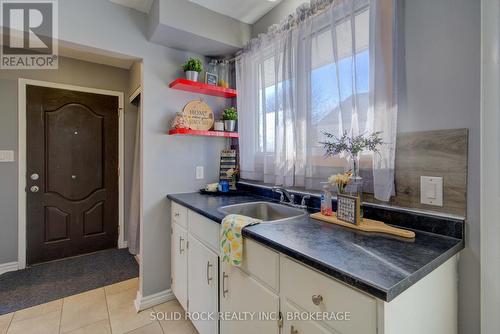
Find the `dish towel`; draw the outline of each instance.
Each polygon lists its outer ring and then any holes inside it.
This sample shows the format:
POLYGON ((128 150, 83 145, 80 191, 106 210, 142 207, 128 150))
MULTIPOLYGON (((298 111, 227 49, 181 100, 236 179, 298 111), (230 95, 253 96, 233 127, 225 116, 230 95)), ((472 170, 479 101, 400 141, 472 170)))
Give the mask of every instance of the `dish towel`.
POLYGON ((225 217, 221 223, 220 238, 220 251, 222 255, 222 261, 235 266, 241 266, 243 255, 243 244, 242 229, 247 226, 255 225, 262 221, 241 215, 232 214, 225 217))

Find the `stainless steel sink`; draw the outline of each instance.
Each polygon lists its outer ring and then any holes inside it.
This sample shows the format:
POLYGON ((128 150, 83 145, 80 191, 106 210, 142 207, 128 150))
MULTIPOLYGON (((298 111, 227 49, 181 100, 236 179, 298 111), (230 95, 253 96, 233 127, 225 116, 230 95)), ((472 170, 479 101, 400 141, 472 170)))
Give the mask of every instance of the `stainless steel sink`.
POLYGON ((280 204, 267 202, 251 202, 249 203, 243 203, 221 207, 218 209, 221 213, 228 214, 237 214, 261 220, 265 223, 270 222, 276 222, 291 219, 302 217, 308 213, 303 210, 280 204))

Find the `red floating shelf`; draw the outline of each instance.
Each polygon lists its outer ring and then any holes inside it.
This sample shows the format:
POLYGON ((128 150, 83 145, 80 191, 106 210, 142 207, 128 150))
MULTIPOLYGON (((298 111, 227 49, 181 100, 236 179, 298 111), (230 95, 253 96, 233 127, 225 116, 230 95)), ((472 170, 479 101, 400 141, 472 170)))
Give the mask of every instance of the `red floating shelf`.
POLYGON ((204 83, 198 82, 193 81, 182 78, 178 78, 169 84, 169 87, 174 89, 186 91, 208 95, 221 97, 228 98, 233 98, 237 96, 237 91, 233 89, 210 85, 204 83))
POLYGON ((173 130, 169 130, 168 134, 171 135, 184 135, 205 136, 217 137, 234 138, 238 138, 239 134, 237 132, 233 132, 211 131, 194 130, 188 129, 171 129, 173 130))

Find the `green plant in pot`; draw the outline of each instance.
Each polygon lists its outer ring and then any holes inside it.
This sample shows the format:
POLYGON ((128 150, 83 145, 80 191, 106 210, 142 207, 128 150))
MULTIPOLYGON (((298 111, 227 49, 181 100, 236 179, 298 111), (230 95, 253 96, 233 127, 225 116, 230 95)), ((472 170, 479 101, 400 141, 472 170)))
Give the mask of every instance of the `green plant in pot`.
POLYGON ((225 131, 232 132, 234 132, 236 127, 236 122, 238 117, 236 108, 234 107, 231 107, 224 109, 222 116, 224 123, 225 131))
POLYGON ((203 71, 203 67, 202 62, 200 59, 196 58, 189 58, 184 64, 182 67, 186 75, 186 79, 193 81, 197 81, 199 73, 203 71))

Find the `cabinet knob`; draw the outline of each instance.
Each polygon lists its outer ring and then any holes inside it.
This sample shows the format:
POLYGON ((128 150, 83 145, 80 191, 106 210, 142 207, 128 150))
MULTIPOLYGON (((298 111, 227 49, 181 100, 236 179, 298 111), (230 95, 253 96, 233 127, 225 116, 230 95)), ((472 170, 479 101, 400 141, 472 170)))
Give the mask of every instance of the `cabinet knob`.
POLYGON ((314 305, 318 306, 319 305, 323 302, 323 297, 320 295, 313 295, 312 297, 312 301, 314 305))
POLYGON ((177 211, 174 215, 174 217, 179 217, 180 215, 179 211, 178 213, 177 211))

